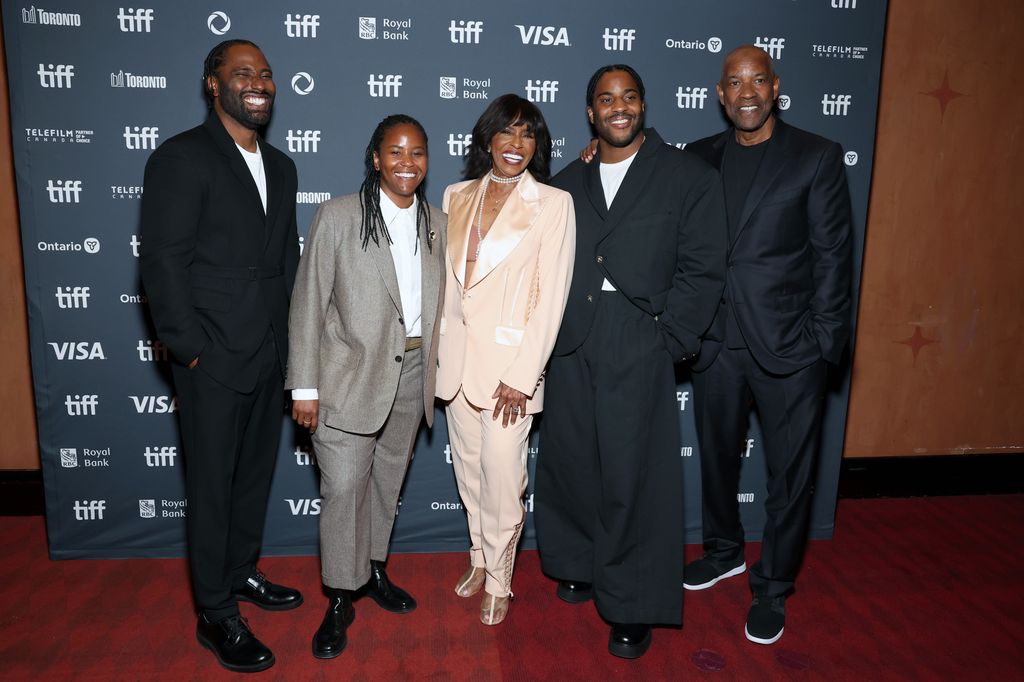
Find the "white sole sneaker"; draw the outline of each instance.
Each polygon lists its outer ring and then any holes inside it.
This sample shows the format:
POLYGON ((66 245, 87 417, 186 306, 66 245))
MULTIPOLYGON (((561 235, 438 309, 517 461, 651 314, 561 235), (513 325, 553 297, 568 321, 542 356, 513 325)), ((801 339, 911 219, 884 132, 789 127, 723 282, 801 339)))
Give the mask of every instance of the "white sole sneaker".
POLYGON ((745 624, 744 631, 745 635, 748 640, 755 643, 765 645, 771 645, 780 639, 784 631, 784 627, 780 629, 778 633, 771 638, 759 638, 751 635, 745 624))
POLYGON ((742 574, 746 571, 746 562, 722 574, 711 580, 701 584, 695 585, 689 584, 684 581, 684 587, 686 590, 695 591, 707 589, 713 586, 720 581, 728 578, 742 574))

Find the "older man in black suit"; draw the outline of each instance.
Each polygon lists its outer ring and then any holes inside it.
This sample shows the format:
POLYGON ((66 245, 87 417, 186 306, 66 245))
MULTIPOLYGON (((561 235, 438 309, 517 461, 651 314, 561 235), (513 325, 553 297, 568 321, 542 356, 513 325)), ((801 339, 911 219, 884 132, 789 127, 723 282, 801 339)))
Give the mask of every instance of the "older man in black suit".
POLYGON ((206 59, 203 78, 212 111, 204 124, 167 140, 151 155, 145 171, 142 222, 141 272, 157 332, 174 357, 172 372, 180 403, 181 433, 186 465, 187 523, 191 575, 198 612, 197 638, 229 670, 252 673, 274 664, 274 654, 255 637, 239 614, 238 599, 253 602, 264 609, 281 610, 297 607, 303 600, 298 591, 272 584, 256 568, 283 415, 283 380, 288 338, 288 301, 298 262, 295 204, 297 177, 293 161, 258 137, 257 130, 269 120, 275 93, 272 72, 261 50, 248 40, 230 40, 217 45, 206 59))
POLYGON ((760 559, 749 571, 753 600, 746 622, 745 636, 755 643, 772 644, 784 630, 786 594, 792 589, 808 533, 814 463, 819 441, 827 363, 838 363, 851 328, 851 210, 840 145, 783 123, 772 114, 780 83, 766 52, 748 44, 727 55, 716 92, 733 128, 688 145, 685 149, 721 170, 728 217, 729 245, 725 296, 694 366, 695 412, 702 468, 704 557, 686 566, 684 585, 689 590, 707 589, 722 579, 745 572, 744 537, 737 500, 741 440, 746 436, 751 399, 762 423, 768 478, 767 516, 760 559))
POLYGON ((724 206, 718 173, 707 164, 665 143, 653 128, 644 129, 644 87, 639 75, 627 65, 610 65, 597 70, 587 88, 587 113, 598 135, 597 163, 574 162, 553 179, 552 185, 572 193, 578 218, 575 266, 568 302, 546 380, 547 395, 537 468, 535 506, 539 545, 544 572, 560 581, 556 592, 565 601, 578 602, 593 598, 601 615, 612 624, 608 651, 625 659, 641 656, 651 643, 651 624, 679 625, 682 613, 683 520, 680 436, 673 365, 696 356, 700 337, 714 318, 723 287, 726 243, 724 206))

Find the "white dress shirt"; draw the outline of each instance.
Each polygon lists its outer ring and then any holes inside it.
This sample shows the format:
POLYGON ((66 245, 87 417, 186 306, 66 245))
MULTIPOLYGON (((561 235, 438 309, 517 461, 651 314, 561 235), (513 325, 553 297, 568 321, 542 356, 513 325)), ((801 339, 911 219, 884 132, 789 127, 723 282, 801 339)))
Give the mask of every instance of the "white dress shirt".
MULTIPOLYGON (((601 181, 606 201, 606 205, 609 210, 628 170, 636 155, 635 153, 622 161, 614 163, 601 163, 599 168, 601 181)), ((605 278, 601 286, 602 291, 616 291, 615 287, 605 278)))

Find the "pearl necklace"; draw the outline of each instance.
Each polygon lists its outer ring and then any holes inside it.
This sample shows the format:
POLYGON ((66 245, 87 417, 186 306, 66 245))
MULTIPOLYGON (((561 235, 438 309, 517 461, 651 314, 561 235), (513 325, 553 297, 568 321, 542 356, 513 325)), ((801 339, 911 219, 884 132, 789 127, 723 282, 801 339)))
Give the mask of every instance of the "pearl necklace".
POLYGON ((501 184, 514 184, 519 182, 523 178, 524 172, 514 177, 508 177, 496 176, 492 170, 483 179, 483 185, 476 218, 476 233, 478 241, 475 252, 475 258, 479 258, 479 255, 484 237, 482 233, 482 223, 488 186, 491 181, 501 184))
POLYGON ((514 184, 519 182, 523 178, 524 174, 522 173, 516 176, 510 177, 497 176, 492 169, 488 175, 489 179, 500 184, 514 184))

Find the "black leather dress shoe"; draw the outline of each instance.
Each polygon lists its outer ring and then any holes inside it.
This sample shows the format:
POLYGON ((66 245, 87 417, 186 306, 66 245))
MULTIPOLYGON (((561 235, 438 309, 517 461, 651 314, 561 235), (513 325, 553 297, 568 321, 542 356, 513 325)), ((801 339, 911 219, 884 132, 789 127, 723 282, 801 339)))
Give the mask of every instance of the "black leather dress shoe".
POLYGON ((347 590, 330 590, 330 597, 327 609, 322 622, 315 634, 312 643, 313 656, 320 659, 330 659, 336 657, 343 651, 347 644, 347 628, 354 621, 355 613, 350 594, 347 590))
POLYGON ((367 585, 363 587, 361 591, 375 601, 382 609, 397 613, 407 613, 416 608, 416 601, 407 592, 391 583, 386 573, 383 562, 371 560, 371 576, 367 585))
POLYGON ((270 668, 275 662, 274 654, 254 636, 241 616, 232 616, 211 623, 204 614, 199 616, 196 632, 197 639, 201 645, 212 652, 223 667, 234 672, 258 672, 270 668))
POLYGON ((574 604, 586 602, 593 598, 593 593, 592 584, 579 581, 559 581, 556 590, 556 595, 563 601, 574 604))
POLYGON ((273 611, 294 609, 303 603, 303 598, 300 592, 294 589, 272 583, 259 570, 254 569, 244 585, 233 592, 233 596, 240 601, 251 602, 264 609, 273 611))
POLYGON ((608 647, 610 653, 618 657, 629 659, 639 658, 647 651, 651 642, 651 626, 643 624, 613 624, 611 629, 608 647))

